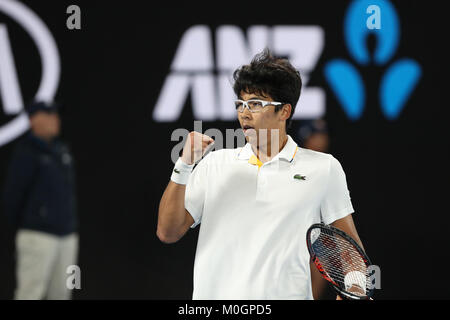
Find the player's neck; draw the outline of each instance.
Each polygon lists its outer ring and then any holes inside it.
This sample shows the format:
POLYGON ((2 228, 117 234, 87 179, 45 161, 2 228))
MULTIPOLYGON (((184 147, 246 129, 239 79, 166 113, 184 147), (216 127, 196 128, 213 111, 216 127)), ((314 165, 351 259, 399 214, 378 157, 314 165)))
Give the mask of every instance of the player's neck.
POLYGON ((286 132, 280 130, 280 134, 273 137, 277 139, 272 140, 270 136, 268 138, 266 143, 258 143, 256 146, 252 145, 253 151, 260 161, 263 163, 270 161, 274 157, 283 149, 287 142, 288 138, 286 132))

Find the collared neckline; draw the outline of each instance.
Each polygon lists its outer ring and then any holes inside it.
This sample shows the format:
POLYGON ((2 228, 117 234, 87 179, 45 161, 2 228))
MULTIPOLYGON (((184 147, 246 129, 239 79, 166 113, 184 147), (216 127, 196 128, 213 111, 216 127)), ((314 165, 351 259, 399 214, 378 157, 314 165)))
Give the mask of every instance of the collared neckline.
MULTIPOLYGON (((299 148, 296 142, 292 139, 290 135, 287 135, 288 139, 284 147, 270 162, 280 159, 283 159, 289 162, 292 162, 299 148)), ((238 159, 243 160, 248 160, 256 158, 259 161, 253 151, 250 143, 247 142, 245 146, 241 150, 238 154, 238 159)))

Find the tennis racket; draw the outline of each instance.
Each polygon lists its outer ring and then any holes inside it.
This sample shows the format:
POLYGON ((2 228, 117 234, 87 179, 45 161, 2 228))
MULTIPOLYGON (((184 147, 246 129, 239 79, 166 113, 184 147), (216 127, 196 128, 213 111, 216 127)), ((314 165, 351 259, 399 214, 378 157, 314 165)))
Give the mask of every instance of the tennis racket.
POLYGON ((343 299, 356 300, 368 300, 373 296, 374 288, 369 272, 369 267, 371 263, 369 258, 355 240, 341 230, 329 225, 321 224, 314 224, 308 229, 306 239, 307 243, 307 247, 313 262, 321 274, 332 286, 343 299))

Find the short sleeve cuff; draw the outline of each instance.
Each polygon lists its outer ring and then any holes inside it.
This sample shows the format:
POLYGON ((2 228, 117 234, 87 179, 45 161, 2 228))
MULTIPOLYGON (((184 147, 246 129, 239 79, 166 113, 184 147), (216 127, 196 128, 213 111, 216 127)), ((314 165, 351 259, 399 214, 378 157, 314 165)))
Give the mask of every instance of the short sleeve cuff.
POLYGON ((192 217, 194 221, 190 228, 195 228, 201 221, 201 217, 200 210, 196 209, 194 205, 188 201, 186 199, 185 204, 185 208, 189 213, 192 217))
POLYGON ((324 213, 322 216, 322 222, 328 225, 332 223, 349 215, 349 214, 353 214, 355 212, 353 207, 352 204, 350 204, 345 208, 336 212, 330 213, 324 213))

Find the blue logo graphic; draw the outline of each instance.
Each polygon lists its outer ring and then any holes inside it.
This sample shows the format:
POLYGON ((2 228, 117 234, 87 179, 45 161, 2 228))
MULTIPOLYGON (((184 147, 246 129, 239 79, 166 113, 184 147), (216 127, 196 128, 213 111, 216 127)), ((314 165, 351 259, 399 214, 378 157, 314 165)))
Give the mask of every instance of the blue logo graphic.
MULTIPOLYGON (((386 65, 396 52, 400 37, 400 30, 398 16, 392 4, 386 0, 354 0, 350 5, 344 20, 344 35, 347 48, 354 61, 362 67, 372 62, 376 65, 382 66, 386 65), (377 5, 380 9, 383 24, 381 29, 368 29, 367 24, 367 18, 366 9, 372 5, 377 5), (374 34, 377 40, 377 44, 372 60, 366 44, 366 40, 369 34, 374 34)), ((390 120, 394 120, 399 116, 420 78, 422 73, 420 65, 414 60, 407 58, 403 58, 392 63, 381 79, 379 97, 381 109, 385 117, 390 120)), ((324 71, 326 79, 349 119, 354 121, 359 119, 363 112, 365 104, 365 87, 361 76, 356 68, 349 62, 343 59, 334 59, 326 64, 324 71)))

